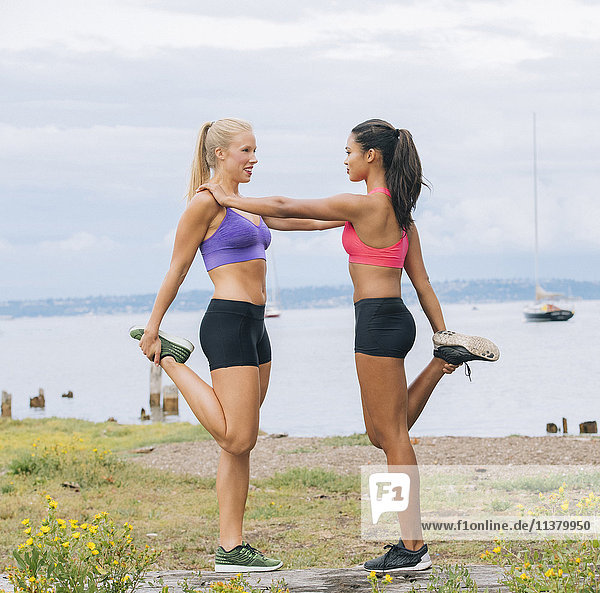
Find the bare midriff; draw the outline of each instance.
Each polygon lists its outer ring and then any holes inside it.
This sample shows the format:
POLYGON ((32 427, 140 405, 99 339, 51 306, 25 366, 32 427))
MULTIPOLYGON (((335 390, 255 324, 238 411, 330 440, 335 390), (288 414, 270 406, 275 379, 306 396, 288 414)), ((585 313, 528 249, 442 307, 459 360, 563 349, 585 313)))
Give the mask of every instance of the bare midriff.
POLYGON ((212 269, 208 273, 215 287, 213 298, 229 300, 243 301, 258 305, 264 305, 266 301, 266 261, 262 259, 251 260, 223 265, 212 269))
POLYGON ((363 264, 350 263, 349 266, 350 275, 354 286, 354 293, 353 298, 354 302, 367 298, 380 298, 401 297, 401 282, 402 268, 393 268, 363 264))

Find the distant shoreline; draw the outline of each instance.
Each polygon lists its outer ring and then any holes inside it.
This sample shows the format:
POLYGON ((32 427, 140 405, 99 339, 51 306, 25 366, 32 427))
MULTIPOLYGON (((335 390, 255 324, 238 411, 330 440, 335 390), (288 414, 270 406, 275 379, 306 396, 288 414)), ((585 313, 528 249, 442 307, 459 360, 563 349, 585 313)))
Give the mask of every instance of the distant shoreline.
MULTIPOLYGON (((156 295, 152 293, 137 295, 100 296, 68 298, 51 298, 31 300, 13 300, 0 302, 0 320, 24 317, 42 317, 114 314, 137 314, 150 312, 156 295)), ((534 285, 532 280, 512 279, 433 281, 433 287, 442 303, 482 304, 533 300, 534 285)), ((352 305, 352 289, 350 285, 312 286, 280 289, 280 309, 292 309, 329 308, 352 305)), ((583 300, 600 299, 600 282, 550 279, 543 281, 543 285, 572 299, 583 300)), ((213 292, 209 290, 181 291, 170 309, 174 311, 197 311, 205 308, 213 292)), ((416 296, 408 281, 403 286, 403 298, 409 305, 416 303, 416 296)))

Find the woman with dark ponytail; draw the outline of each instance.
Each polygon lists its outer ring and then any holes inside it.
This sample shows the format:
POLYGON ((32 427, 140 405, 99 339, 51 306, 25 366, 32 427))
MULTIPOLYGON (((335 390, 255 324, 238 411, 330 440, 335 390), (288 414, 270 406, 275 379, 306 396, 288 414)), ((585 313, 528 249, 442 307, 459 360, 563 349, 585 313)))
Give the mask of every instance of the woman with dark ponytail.
POLYGON ((461 364, 471 360, 498 360, 498 348, 489 340, 447 331, 440 305, 431 285, 423 262, 418 232, 411 216, 424 183, 419 156, 410 133, 379 119, 372 119, 356 125, 347 140, 345 165, 351 181, 366 183, 367 194, 339 194, 328 198, 296 200, 278 196, 265 198, 242 198, 230 195, 216 183, 203 184, 200 189, 208 189, 220 204, 268 217, 346 221, 342 240, 349 257, 349 270, 354 286, 355 322, 355 357, 367 433, 373 445, 384 450, 389 468, 399 467, 411 477, 408 510, 399 514, 401 539, 383 555, 364 564, 365 569, 381 573, 421 570, 431 567, 428 550, 422 539, 419 500, 419 479, 416 459, 408 432, 420 414, 437 384, 446 373, 451 373, 461 364), (407 272, 433 330, 434 357, 409 387, 405 377, 404 359, 414 343, 416 332, 413 318, 401 299, 401 276, 403 268, 407 272))

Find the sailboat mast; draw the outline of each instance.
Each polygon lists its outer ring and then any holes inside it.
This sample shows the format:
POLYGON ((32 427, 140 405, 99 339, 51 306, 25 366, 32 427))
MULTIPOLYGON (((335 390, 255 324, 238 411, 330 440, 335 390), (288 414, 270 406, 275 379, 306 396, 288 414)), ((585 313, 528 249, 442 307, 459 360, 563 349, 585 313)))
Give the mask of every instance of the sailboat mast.
POLYGON ((536 292, 539 285, 539 274, 538 251, 538 201, 537 178, 537 150, 536 127, 536 114, 534 111, 533 116, 533 182, 534 204, 534 217, 535 239, 535 280, 536 292))

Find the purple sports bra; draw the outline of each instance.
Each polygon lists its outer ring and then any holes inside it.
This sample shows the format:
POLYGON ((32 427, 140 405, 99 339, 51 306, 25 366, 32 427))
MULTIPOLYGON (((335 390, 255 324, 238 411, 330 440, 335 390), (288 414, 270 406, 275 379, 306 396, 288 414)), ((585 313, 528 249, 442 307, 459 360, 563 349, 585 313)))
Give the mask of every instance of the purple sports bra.
POLYGON ((207 272, 222 265, 258 259, 266 259, 266 251, 271 241, 271 233, 267 226, 261 218, 258 226, 231 208, 227 208, 225 216, 214 234, 200 244, 199 248, 202 254, 207 272))

